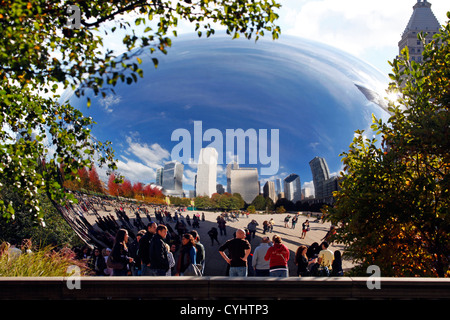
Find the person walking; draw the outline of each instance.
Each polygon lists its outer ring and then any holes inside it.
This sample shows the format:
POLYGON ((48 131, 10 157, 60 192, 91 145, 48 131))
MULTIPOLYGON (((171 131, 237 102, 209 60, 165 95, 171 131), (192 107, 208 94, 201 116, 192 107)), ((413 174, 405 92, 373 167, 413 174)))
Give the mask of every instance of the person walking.
POLYGON ((217 228, 213 227, 212 226, 211 230, 208 231, 208 234, 211 240, 211 244, 213 247, 214 243, 214 239, 218 244, 219 246, 220 244, 217 238, 218 237, 218 233, 217 228))
POLYGON ((265 260, 270 262, 270 276, 279 277, 288 277, 288 262, 290 254, 288 248, 283 244, 280 236, 274 235, 272 239, 274 245, 268 249, 266 254, 264 258, 265 260))
POLYGON ((259 246, 255 248, 253 255, 253 259, 252 259, 254 270, 255 268, 255 275, 258 277, 265 277, 270 276, 270 266, 269 262, 264 259, 265 256, 270 246, 269 244, 270 240, 269 237, 263 237, 259 246))
POLYGON ((168 230, 166 226, 160 224, 156 229, 156 234, 153 236, 149 246, 149 270, 148 275, 153 276, 166 276, 169 269, 170 268, 169 261, 167 245, 164 241, 167 235, 168 230))
POLYGON ((273 232, 273 228, 275 223, 273 218, 271 218, 268 225, 269 228, 268 229, 269 232, 273 232))
POLYGON ((295 227, 298 221, 298 214, 294 216, 293 215, 291 223, 292 227, 292 229, 295 229, 295 227))
POLYGON ((236 237, 225 242, 219 249, 219 253, 230 266, 229 275, 231 277, 246 277, 248 273, 247 266, 247 259, 251 251, 251 246, 249 242, 245 240, 246 234, 244 230, 238 229, 236 232, 236 237), (229 256, 223 251, 228 250, 229 256))
POLYGON ((303 239, 305 239, 306 235, 306 233, 310 230, 309 221, 310 220, 306 220, 306 221, 302 223, 302 233, 300 238, 303 239))
POLYGON ((285 226, 285 228, 288 228, 289 221, 291 216, 289 215, 287 215, 284 220, 285 226))
POLYGON ((266 233, 269 229, 269 223, 266 219, 263 223, 263 234, 267 234, 266 233))
POLYGON ((256 230, 258 225, 259 225, 257 221, 253 219, 247 226, 248 231, 249 230, 251 238, 254 239, 256 235, 256 230))
POLYGON ((224 218, 223 217, 219 217, 218 220, 218 227, 220 231, 220 235, 227 235, 226 232, 226 222, 224 218))

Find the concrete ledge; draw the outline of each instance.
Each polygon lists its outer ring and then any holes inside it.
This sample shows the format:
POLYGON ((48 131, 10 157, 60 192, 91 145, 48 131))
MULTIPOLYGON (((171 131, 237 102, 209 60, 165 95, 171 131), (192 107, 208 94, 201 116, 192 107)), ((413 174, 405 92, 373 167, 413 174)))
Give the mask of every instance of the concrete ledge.
POLYGON ((24 277, 19 278, 5 277, 0 279, 0 300, 88 300, 103 299, 186 300, 248 299, 279 300, 320 299, 355 300, 379 299, 396 300, 450 300, 450 279, 444 278, 380 278, 380 289, 367 289, 367 279, 370 283, 373 278, 352 278, 348 277, 330 278, 316 278, 312 277, 298 278, 258 278, 254 277, 240 278, 216 277, 80 277, 80 289, 69 289, 68 284, 75 284, 76 279, 61 277, 42 278, 24 277))

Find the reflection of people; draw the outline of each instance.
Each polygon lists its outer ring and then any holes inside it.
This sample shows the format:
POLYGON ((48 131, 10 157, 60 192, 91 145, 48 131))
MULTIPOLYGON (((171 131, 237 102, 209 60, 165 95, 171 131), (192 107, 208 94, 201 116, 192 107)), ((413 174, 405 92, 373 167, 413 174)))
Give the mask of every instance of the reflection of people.
POLYGON ((236 232, 236 238, 229 240, 219 248, 219 252, 221 255, 230 266, 229 277, 238 276, 244 277, 247 276, 247 259, 251 251, 251 246, 249 242, 245 240, 246 234, 244 230, 238 229, 236 232), (229 257, 225 254, 224 250, 228 250, 229 257))
POLYGON ((226 235, 226 222, 224 218, 223 217, 219 217, 218 222, 218 227, 220 231, 220 235, 226 235))
POLYGON ((288 270, 287 266, 289 258, 290 253, 288 248, 283 244, 280 236, 274 235, 272 239, 274 245, 268 249, 264 259, 270 262, 270 276, 279 277, 288 277, 288 270))
POLYGON ((288 224, 291 216, 289 215, 287 215, 284 220, 285 226, 285 228, 288 228, 288 224))
POLYGON ((308 232, 310 228, 309 225, 309 220, 307 220, 303 223, 302 224, 302 233, 300 238, 303 239, 306 237, 307 230, 308 232))
POLYGON ((220 244, 217 238, 218 237, 218 233, 217 228, 213 227, 212 227, 210 231, 208 231, 208 235, 210 236, 211 241, 211 245, 214 245, 214 239, 218 244, 219 246, 220 244))
POLYGON ((250 233, 250 236, 252 236, 252 238, 255 238, 256 230, 258 225, 259 225, 257 221, 253 219, 248 225, 247 227, 250 233))

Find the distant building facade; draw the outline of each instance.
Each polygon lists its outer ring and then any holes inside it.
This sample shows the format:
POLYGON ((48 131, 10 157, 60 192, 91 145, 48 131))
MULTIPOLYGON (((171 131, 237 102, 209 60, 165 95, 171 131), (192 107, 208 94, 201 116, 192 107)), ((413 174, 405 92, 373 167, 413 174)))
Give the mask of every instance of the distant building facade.
POLYGON ((275 181, 276 192, 277 196, 283 191, 282 188, 282 182, 280 178, 277 178, 275 181))
POLYGON ((426 0, 417 0, 417 3, 413 7, 413 13, 406 27, 398 44, 400 54, 403 49, 407 46, 409 50, 410 60, 418 62, 423 62, 423 43, 418 38, 418 34, 422 32, 427 33, 426 40, 427 43, 431 41, 434 34, 440 31, 440 24, 431 9, 431 4, 426 0))
POLYGON ((183 187, 182 183, 183 179, 183 173, 184 167, 182 163, 175 161, 171 161, 166 163, 164 167, 162 175, 163 177, 162 182, 162 186, 166 193, 167 194, 183 196, 183 187))
POLYGON ((286 199, 291 201, 294 203, 301 200, 301 184, 300 177, 296 174, 291 174, 285 178, 284 181, 284 194, 286 199))
POLYGON ((327 163, 325 159, 320 157, 316 157, 309 162, 313 178, 313 181, 315 193, 315 198, 320 199, 325 197, 324 190, 324 185, 325 181, 329 179, 329 171, 327 163))
POLYGON ((157 185, 162 186, 163 184, 163 174, 164 168, 161 167, 156 170, 156 181, 155 181, 157 185))
POLYGON ((263 189, 263 195, 265 198, 269 197, 274 203, 278 200, 277 195, 275 188, 275 183, 272 181, 268 181, 264 184, 263 189))
POLYGON ((239 164, 235 161, 233 161, 227 165, 226 170, 227 183, 227 187, 226 191, 229 193, 233 193, 231 191, 231 170, 235 170, 239 169, 239 164))
MULTIPOLYGON (((239 193, 247 204, 251 203, 260 192, 258 176, 258 172, 257 168, 242 168, 234 169, 230 167, 229 173, 230 193, 239 193)), ((228 175, 228 165, 227 167, 227 177, 228 175)))
POLYGON ((209 148, 201 148, 197 168, 196 184, 195 188, 196 192, 196 196, 207 196, 211 197, 217 190, 217 175, 218 153, 215 148, 207 147, 209 148))

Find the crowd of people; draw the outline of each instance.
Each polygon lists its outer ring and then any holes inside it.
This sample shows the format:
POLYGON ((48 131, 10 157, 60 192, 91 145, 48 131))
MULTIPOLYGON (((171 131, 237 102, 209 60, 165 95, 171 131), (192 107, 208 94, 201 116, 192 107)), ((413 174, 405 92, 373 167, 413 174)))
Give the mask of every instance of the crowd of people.
MULTIPOLYGON (((159 224, 150 221, 146 229, 138 232, 135 240, 130 242, 127 229, 119 229, 116 235, 112 249, 101 250, 96 248, 93 255, 89 258, 83 250, 79 259, 85 259, 96 275, 103 276, 109 275, 120 276, 132 275, 137 276, 200 276, 204 275, 206 252, 196 229, 182 233, 175 233, 169 224, 159 224)), ((263 236, 259 245, 254 248, 253 253, 251 242, 255 237, 255 233, 250 231, 256 230, 257 222, 253 219, 245 229, 237 229, 232 238, 221 245, 217 238, 218 233, 217 228, 212 227, 208 234, 211 238, 212 246, 215 240, 219 246, 218 251, 227 264, 226 275, 233 276, 281 277, 296 276, 300 277, 315 276, 343 276, 341 251, 337 250, 333 252, 329 249, 329 243, 325 240, 319 245, 316 241, 309 246, 301 245, 297 248, 294 259, 297 269, 295 275, 289 275, 288 262, 290 258, 290 251, 277 233, 271 237, 263 236)), ((220 215, 217 219, 219 225, 223 221, 220 215)), ((323 240, 335 228, 331 228, 323 240)))
MULTIPOLYGON (((61 208, 67 219, 78 233, 94 246, 87 246, 73 248, 78 259, 84 261, 96 276, 153 276, 203 275, 205 271, 206 251, 196 230, 205 220, 205 214, 170 208, 162 205, 151 206, 81 195, 77 195, 78 203, 61 208), (90 222, 95 218, 95 228, 90 222), (129 216, 127 212, 134 213, 134 217, 129 216), (144 223, 144 216, 148 222, 144 223)), ((218 227, 211 227, 207 234, 210 238, 211 246, 218 245, 218 251, 226 263, 226 275, 265 276, 289 276, 288 260, 294 260, 298 272, 294 275, 292 271, 290 276, 326 275, 343 275, 341 255, 339 251, 331 252, 327 246, 336 230, 332 226, 321 244, 315 243, 308 247, 299 246, 294 257, 290 257, 290 250, 284 245, 280 236, 276 234, 270 238, 265 234, 274 232, 274 218, 262 222, 262 242, 252 248, 259 223, 253 218, 244 228, 236 230, 232 237, 227 234, 227 223, 239 221, 239 213, 219 213, 216 220, 218 227), (232 238, 224 242, 218 240, 219 236, 232 238)), ((287 228, 290 219, 293 230, 298 220, 298 214, 291 218, 288 214, 284 221, 287 228)), ((309 220, 302 222, 302 231, 300 239, 304 239, 309 229, 309 220)), ((248 213, 242 216, 248 218, 248 213)))

